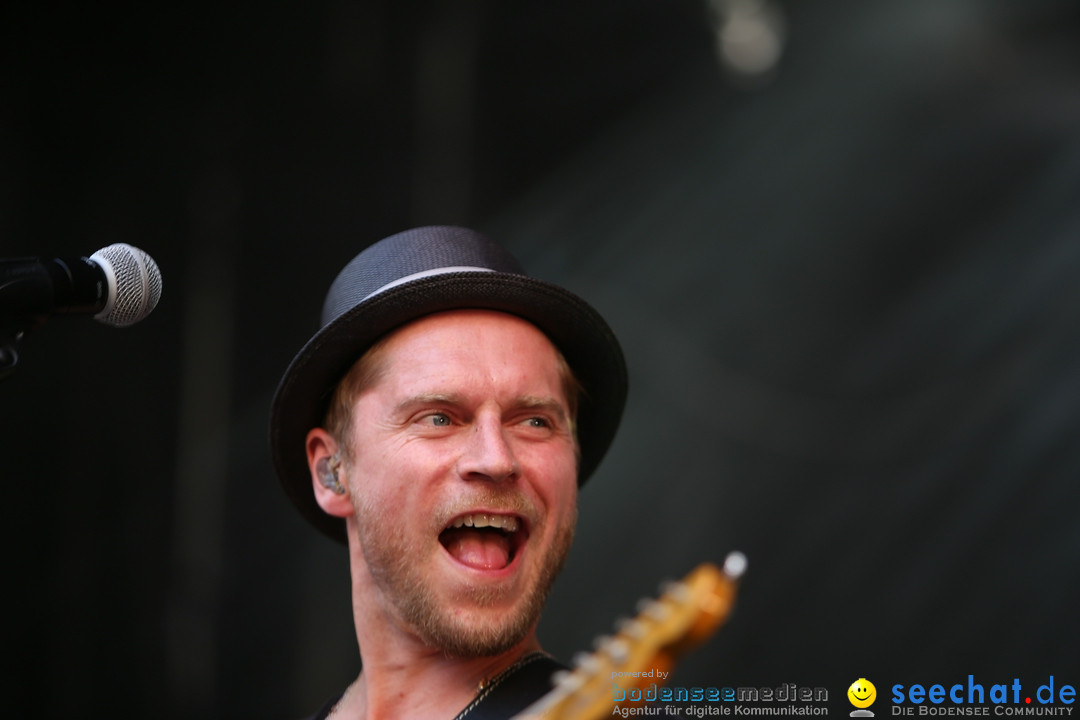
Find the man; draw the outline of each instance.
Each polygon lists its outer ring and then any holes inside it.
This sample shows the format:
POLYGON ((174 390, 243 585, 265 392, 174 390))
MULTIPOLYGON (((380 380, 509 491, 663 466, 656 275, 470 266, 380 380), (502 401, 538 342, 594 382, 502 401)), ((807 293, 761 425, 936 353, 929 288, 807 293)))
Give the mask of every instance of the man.
POLYGON ((391 236, 363 251, 341 271, 327 294, 320 329, 293 360, 275 395, 271 419, 271 446, 279 479, 301 513, 324 533, 348 544, 355 628, 362 662, 361 674, 315 718, 502 718, 511 716, 544 694, 556 663, 541 651, 535 632, 545 597, 569 550, 576 522, 577 488, 595 469, 613 438, 626 400, 626 369, 619 344, 602 318, 581 299, 557 286, 525 276, 511 256, 483 236, 463 228, 426 227, 391 236))

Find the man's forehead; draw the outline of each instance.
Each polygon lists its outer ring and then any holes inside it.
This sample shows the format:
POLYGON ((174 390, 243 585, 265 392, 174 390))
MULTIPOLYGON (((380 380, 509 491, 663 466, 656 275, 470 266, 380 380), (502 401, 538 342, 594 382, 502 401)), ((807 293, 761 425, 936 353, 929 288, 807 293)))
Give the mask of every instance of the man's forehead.
POLYGON ((468 396, 496 391, 508 402, 518 405, 553 403, 568 404, 566 381, 570 373, 557 349, 543 333, 531 323, 511 314, 485 310, 454 310, 427 316, 400 328, 383 339, 366 359, 370 372, 366 390, 388 392, 398 396, 395 402, 402 402, 411 397, 452 397, 464 402, 468 396))
POLYGON ((405 345, 411 353, 420 352, 429 347, 442 345, 443 349, 469 351, 475 349, 489 349, 510 348, 523 345, 537 351, 543 348, 551 351, 552 358, 560 353, 544 332, 527 320, 515 315, 498 311, 479 309, 460 309, 445 311, 424 316, 397 328, 382 338, 371 350, 396 351, 405 345))
POLYGON ((528 320, 516 315, 496 310, 464 308, 448 310, 426 315, 411 321, 390 332, 383 340, 391 342, 397 337, 408 337, 425 333, 438 332, 468 331, 470 328, 489 327, 496 332, 508 332, 523 331, 541 336, 548 344, 552 344, 542 330, 528 320))

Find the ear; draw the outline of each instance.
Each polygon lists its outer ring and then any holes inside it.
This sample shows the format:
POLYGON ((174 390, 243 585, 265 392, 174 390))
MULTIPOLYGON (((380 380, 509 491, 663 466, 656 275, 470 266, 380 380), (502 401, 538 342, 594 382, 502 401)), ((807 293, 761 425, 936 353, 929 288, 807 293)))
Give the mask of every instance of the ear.
POLYGON ((323 428, 314 428, 308 432, 306 440, 306 453, 315 499, 324 512, 332 516, 344 518, 351 517, 354 511, 348 492, 348 483, 343 474, 339 479, 342 486, 346 488, 345 493, 337 493, 323 483, 317 470, 320 460, 328 460, 339 453, 340 449, 335 439, 323 428))

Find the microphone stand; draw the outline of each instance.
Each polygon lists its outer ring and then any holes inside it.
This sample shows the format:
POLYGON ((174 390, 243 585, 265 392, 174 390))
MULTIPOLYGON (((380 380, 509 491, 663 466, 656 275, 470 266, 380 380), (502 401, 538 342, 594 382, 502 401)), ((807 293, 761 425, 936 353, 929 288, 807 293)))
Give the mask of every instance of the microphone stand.
POLYGON ((22 337, 21 333, 12 334, 7 331, 3 331, 0 335, 0 381, 5 380, 13 374, 18 362, 18 353, 17 346, 22 337))
POLYGON ((41 318, 28 318, 24 317, 14 321, 0 320, 0 381, 6 380, 15 372, 19 359, 19 349, 23 340, 30 329, 41 322, 41 318))

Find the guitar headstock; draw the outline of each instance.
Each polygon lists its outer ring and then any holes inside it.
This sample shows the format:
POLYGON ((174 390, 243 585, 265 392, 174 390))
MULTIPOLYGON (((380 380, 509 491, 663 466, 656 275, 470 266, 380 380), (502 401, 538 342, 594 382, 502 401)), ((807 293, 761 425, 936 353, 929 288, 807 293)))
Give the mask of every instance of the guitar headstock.
POLYGON ((595 652, 576 656, 573 669, 559 674, 554 679, 554 689, 515 718, 515 720, 587 720, 609 716, 614 702, 615 684, 623 691, 652 684, 661 685, 678 658, 710 636, 725 621, 733 606, 739 577, 745 572, 746 558, 740 553, 732 553, 726 558, 723 570, 710 563, 701 564, 680 581, 662 584, 660 597, 639 601, 637 617, 616 622, 616 635, 597 638, 595 652))

